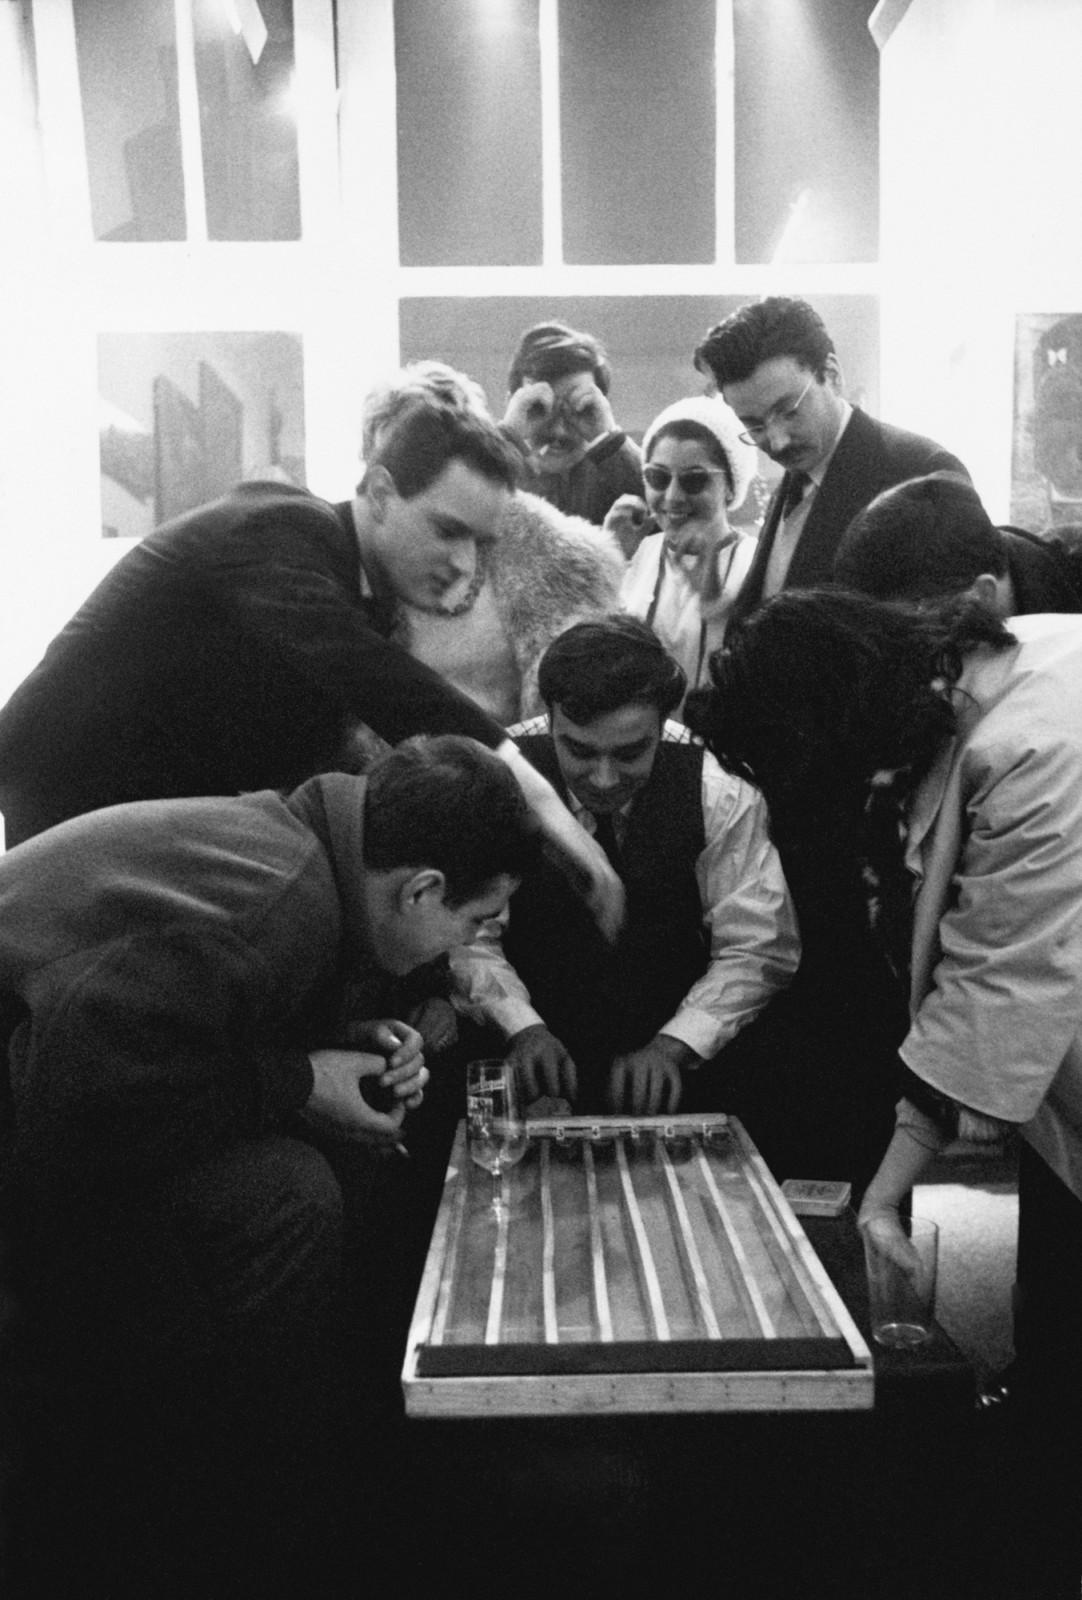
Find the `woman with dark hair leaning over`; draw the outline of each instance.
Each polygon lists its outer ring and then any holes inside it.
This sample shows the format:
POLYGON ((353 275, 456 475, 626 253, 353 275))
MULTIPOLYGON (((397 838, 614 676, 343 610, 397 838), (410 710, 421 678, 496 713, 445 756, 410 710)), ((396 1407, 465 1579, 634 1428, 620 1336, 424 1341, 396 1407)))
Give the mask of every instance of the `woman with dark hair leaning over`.
MULTIPOLYGON (((729 769, 760 786, 769 804, 771 831, 796 908, 802 943, 802 962, 792 985, 719 1056, 710 1076, 700 1071, 693 1086, 705 1106, 721 1104, 739 1113, 776 1176, 849 1180, 857 1198, 877 1168, 890 1140, 899 1085, 897 1051, 906 1031, 905 989, 891 951, 872 924, 862 796, 847 779, 834 729, 843 684, 828 679, 804 696, 791 681, 790 659, 800 642, 775 643, 768 660, 751 665, 742 636, 713 656, 710 669, 718 688, 689 694, 684 717, 729 769)), ((748 619, 748 643, 754 648, 758 621, 748 619)))
POLYGON ((876 937, 910 987, 910 1022, 898 1055, 902 1091, 890 1146, 863 1196, 859 1225, 904 1260, 908 1248, 898 1210, 933 1154, 957 1135, 991 1139, 1012 1128, 1021 1135, 1014 1397, 1018 1472, 1002 1475, 1012 1496, 1007 1540, 1021 1564, 1013 1597, 1078 1595, 1082 1555, 1082 1053, 1082 618, 1058 615, 1014 617, 1009 628, 973 603, 919 611, 836 590, 782 594, 749 619, 712 663, 714 688, 700 693, 688 717, 723 764, 760 783, 793 892, 829 893, 829 877, 875 876, 876 937))

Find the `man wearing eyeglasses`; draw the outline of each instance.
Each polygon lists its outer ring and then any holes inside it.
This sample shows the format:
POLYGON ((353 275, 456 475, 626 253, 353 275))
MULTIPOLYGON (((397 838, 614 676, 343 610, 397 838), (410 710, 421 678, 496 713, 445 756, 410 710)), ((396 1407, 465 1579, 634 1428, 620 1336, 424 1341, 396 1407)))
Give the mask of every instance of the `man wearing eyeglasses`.
POLYGON ((959 459, 931 440, 872 418, 844 399, 842 374, 832 339, 815 309, 802 299, 773 296, 745 305, 711 329, 695 351, 695 365, 715 383, 744 426, 744 438, 786 469, 765 517, 756 555, 732 609, 730 627, 766 599, 786 587, 808 587, 831 582, 834 552, 851 519, 880 492, 910 478, 945 470, 969 476, 959 459))

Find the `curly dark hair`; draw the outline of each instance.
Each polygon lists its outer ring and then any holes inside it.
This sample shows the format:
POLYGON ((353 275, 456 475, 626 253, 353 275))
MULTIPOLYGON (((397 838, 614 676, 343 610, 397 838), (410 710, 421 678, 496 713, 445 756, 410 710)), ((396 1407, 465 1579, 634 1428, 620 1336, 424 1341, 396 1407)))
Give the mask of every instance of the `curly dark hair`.
POLYGON ((974 601, 955 601, 922 611, 837 589, 783 591, 750 616, 710 660, 712 687, 694 691, 687 701, 684 718, 725 767, 757 784, 767 800, 775 842, 790 852, 859 848, 861 820, 874 774, 902 770, 909 785, 919 780, 957 724, 950 691, 960 678, 966 654, 980 644, 1003 650, 1016 641, 1002 623, 974 601))

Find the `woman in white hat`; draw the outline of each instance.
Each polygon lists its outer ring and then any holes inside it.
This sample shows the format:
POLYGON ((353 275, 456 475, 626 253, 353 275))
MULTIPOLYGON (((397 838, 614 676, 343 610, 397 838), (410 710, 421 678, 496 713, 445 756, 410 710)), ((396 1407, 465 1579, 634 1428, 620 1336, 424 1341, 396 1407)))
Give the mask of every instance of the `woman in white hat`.
POLYGON ((644 501, 628 495, 617 500, 604 524, 629 552, 636 531, 648 530, 633 550, 621 592, 623 609, 646 620, 683 668, 691 688, 708 680, 707 664, 710 653, 721 644, 729 609, 752 561, 756 544, 754 536, 730 526, 728 510, 743 503, 756 471, 756 452, 740 440, 738 418, 720 397, 703 395, 680 400, 663 410, 648 427, 643 440, 644 501))

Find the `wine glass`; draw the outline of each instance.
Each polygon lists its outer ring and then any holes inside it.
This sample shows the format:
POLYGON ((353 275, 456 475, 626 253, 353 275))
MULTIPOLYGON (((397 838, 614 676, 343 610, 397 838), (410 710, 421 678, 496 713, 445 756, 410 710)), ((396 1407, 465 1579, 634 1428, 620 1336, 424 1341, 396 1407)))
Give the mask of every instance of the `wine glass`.
POLYGON ((492 1175, 494 1183, 492 1209, 497 1218, 503 1212, 502 1191, 503 1174, 523 1157, 527 1141, 525 1124, 521 1111, 513 1066, 502 1060, 488 1059, 470 1062, 467 1066, 467 1138, 469 1153, 474 1162, 492 1175))

